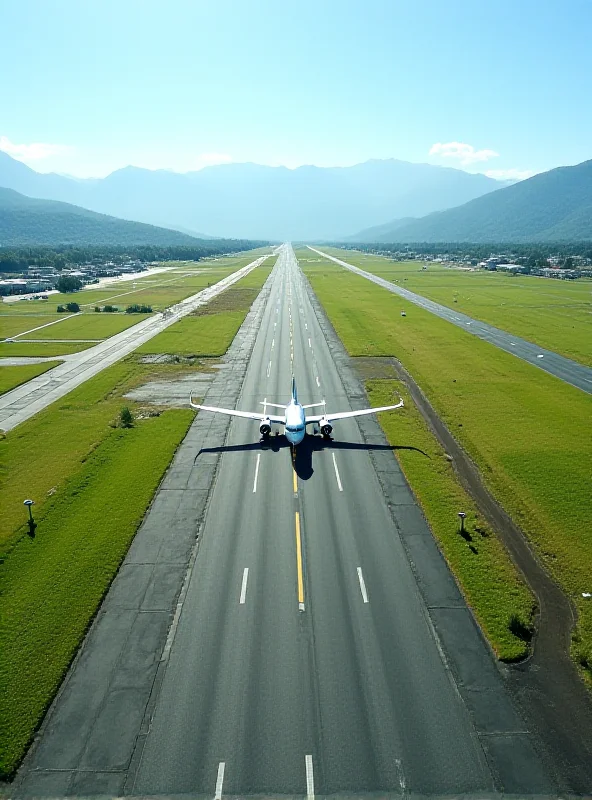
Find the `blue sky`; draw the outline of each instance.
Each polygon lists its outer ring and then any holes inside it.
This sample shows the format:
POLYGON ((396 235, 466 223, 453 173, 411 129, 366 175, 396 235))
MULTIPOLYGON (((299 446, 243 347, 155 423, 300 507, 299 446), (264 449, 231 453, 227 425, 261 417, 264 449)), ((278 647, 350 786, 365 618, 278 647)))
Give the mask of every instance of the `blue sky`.
POLYGON ((524 175, 592 158, 592 68, 591 64, 592 4, 589 0, 502 0, 498 2, 475 0, 299 0, 295 2, 257 0, 0 0, 0 148, 40 171, 57 171, 83 176, 103 175, 126 164, 183 171, 222 161, 250 161, 269 164, 347 165, 373 158, 394 158, 460 167, 472 171, 524 175))

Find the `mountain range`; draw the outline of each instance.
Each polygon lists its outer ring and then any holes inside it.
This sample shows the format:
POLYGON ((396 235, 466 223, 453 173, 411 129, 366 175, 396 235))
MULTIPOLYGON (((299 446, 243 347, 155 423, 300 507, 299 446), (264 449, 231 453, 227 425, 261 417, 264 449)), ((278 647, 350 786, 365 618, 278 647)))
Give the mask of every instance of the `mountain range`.
POLYGON ((0 185, 31 197, 63 201, 104 214, 180 230, 186 233, 204 231, 210 236, 283 240, 340 239, 357 230, 398 217, 417 217, 455 206, 494 191, 504 184, 480 174, 470 174, 461 170, 395 160, 372 160, 349 167, 323 168, 308 165, 293 169, 245 163, 222 164, 183 174, 162 170, 149 170, 128 166, 100 179, 78 179, 60 175, 39 173, 0 151, 0 185))
POLYGON ((73 205, 57 201, 36 199, 25 196, 11 189, 0 188, 0 246, 57 245, 148 245, 161 246, 198 244, 198 239, 179 232, 136 222, 128 221, 90 211, 73 205))
POLYGON ((470 242, 474 243, 580 241, 592 240, 592 159, 575 166, 557 168, 478 198, 457 207, 431 214, 419 219, 397 219, 388 224, 364 230, 348 238, 353 242, 470 242))

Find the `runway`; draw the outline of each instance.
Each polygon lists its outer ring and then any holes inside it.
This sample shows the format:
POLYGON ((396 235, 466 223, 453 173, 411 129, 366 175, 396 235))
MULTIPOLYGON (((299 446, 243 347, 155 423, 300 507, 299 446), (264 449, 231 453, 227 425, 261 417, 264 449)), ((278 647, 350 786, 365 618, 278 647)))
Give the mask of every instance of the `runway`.
POLYGON ((592 393, 592 369, 574 361, 486 323, 472 318, 464 314, 432 301, 362 269, 323 252, 308 245, 310 250, 369 280, 385 289, 406 299, 418 306, 517 357, 528 363, 545 371, 587 393, 592 393))
MULTIPOLYGON (((257 422, 233 419, 225 442, 219 416, 200 412, 194 425, 213 425, 209 446, 192 450, 184 443, 106 601, 105 607, 24 769, 18 796, 78 794, 187 795, 218 798, 254 795, 304 797, 404 796, 550 794, 551 787, 533 738, 510 699, 496 665, 458 591, 393 456, 380 435, 350 419, 336 424, 333 443, 310 435, 299 447, 294 462, 282 436, 261 447, 257 422), (221 455, 202 526, 190 512, 221 455), (155 553, 163 560, 161 594, 153 591, 155 553), (182 556, 199 530, 199 545, 187 571, 182 556)), ((268 300, 256 322, 257 333, 237 408, 253 411, 261 401, 288 402, 293 371, 301 403, 326 401, 330 411, 351 409, 345 366, 337 360, 319 321, 291 246, 283 246, 271 278, 268 300)))
MULTIPOLYGON (((257 425, 234 419, 211 498, 200 547, 132 790, 143 795, 193 793, 211 795, 282 794, 303 796, 381 792, 437 794, 495 790, 496 779, 473 724, 442 657, 401 542, 355 421, 337 423, 335 447, 325 447, 317 437, 301 447, 294 465, 281 439, 267 451, 254 444, 258 437, 257 425)), ((293 366, 301 402, 326 400, 330 410, 350 408, 339 376, 308 300, 292 249, 284 249, 240 398, 239 409, 255 409, 262 399, 287 403, 293 366)))

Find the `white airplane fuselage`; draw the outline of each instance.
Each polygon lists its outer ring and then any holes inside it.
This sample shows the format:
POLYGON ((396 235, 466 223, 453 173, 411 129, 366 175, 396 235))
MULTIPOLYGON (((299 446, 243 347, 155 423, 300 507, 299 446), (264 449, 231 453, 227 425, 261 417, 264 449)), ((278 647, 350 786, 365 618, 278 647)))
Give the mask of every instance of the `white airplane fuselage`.
POLYGON ((285 435, 291 445, 298 445, 304 439, 306 427, 305 412, 302 405, 292 399, 286 408, 285 417, 285 435))

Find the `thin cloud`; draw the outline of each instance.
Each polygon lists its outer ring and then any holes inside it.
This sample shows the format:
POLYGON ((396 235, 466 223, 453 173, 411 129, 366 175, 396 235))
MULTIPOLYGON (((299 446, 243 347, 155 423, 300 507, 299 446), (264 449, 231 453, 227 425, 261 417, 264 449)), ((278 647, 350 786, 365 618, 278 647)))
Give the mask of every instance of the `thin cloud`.
POLYGON ((489 149, 476 150, 472 145, 458 142, 449 142, 447 143, 434 143, 430 149, 429 155, 458 160, 461 165, 465 166, 484 161, 500 156, 497 152, 489 149))
POLYGON ((36 142, 28 144, 19 144, 12 142, 7 136, 0 136, 0 150, 5 152, 16 159, 23 160, 35 160, 42 159, 60 154, 66 152, 69 148, 63 145, 36 142))
POLYGON ((509 180, 521 181, 531 177, 536 173, 531 170, 521 170, 513 168, 508 169, 488 170, 484 172, 486 176, 500 181, 509 180))

